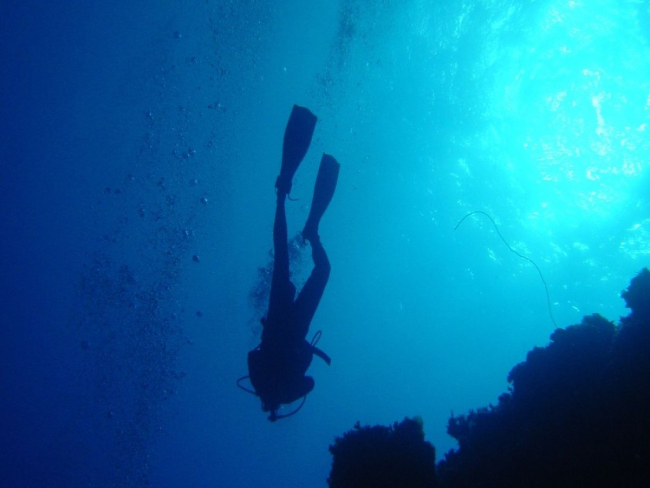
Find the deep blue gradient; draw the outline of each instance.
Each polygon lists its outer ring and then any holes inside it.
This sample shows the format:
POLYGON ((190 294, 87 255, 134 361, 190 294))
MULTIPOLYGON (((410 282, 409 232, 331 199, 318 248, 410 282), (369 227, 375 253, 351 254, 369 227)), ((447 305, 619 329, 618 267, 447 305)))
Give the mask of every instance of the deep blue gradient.
MULTIPOLYGON (((650 265, 650 45, 650 7, 634 0, 488 0, 466 3, 428 0, 309 2, 222 1, 42 2, 7 0, 0 3, 0 192, 1 225, 0 388, 0 485, 9 487, 216 486, 258 487, 325 486, 331 460, 327 445, 356 422, 388 424, 418 414, 439 456, 456 445, 445 432, 448 416, 491 403, 507 388, 506 375, 533 347, 546 344, 553 325, 542 280, 532 264, 507 250, 489 219, 478 213, 453 230, 467 212, 489 212, 509 246, 537 263, 548 286, 552 314, 559 327, 580 322, 583 315, 597 312, 614 321, 626 313, 619 293, 642 267, 650 265), (330 368, 316 359, 310 369, 317 386, 298 415, 274 424, 268 423, 257 399, 235 388, 235 380, 246 372, 246 352, 257 344, 264 301, 250 301, 251 290, 265 290, 257 268, 268 264, 283 131, 293 103, 309 107, 319 118, 311 149, 296 176, 287 210, 290 237, 304 226, 321 152, 333 154, 341 164, 338 189, 319 231, 332 264, 332 276, 311 328, 324 331, 320 345, 333 359, 330 368)), ((298 283, 311 271, 308 252, 293 260, 298 283)))

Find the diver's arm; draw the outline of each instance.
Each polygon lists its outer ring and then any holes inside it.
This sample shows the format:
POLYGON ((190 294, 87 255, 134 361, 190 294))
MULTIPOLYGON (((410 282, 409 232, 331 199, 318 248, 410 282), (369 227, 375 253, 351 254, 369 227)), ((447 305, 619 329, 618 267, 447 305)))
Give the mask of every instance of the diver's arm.
POLYGON ((315 346, 311 346, 313 354, 314 354, 323 360, 329 365, 331 365, 331 358, 323 351, 315 346))

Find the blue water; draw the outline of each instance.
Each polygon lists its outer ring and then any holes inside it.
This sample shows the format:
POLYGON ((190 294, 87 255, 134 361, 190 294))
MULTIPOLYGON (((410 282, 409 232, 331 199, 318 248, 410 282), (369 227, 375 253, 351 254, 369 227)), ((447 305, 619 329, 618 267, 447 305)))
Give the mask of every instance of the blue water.
MULTIPOLYGON (((553 328, 581 322, 581 316, 597 312, 614 321, 627 313, 619 294, 642 267, 650 265, 650 141, 650 7, 634 0, 438 2, 431 0, 309 2, 219 1, 45 2, 6 0, 0 4, 0 205, 2 220, 0 263, 0 485, 4 487, 221 486, 255 487, 325 486, 331 460, 327 446, 356 422, 388 424, 418 414, 439 456, 457 446, 445 431, 449 416, 493 403, 507 387, 507 373, 532 347, 545 345, 553 328), (236 388, 235 380, 246 372, 246 353, 259 341, 260 304, 248 299, 270 257, 274 194, 284 128, 293 103, 309 107, 319 118, 312 146, 295 179, 287 212, 291 236, 304 225, 321 152, 333 154, 342 165, 336 195, 321 224, 321 236, 332 263, 332 276, 311 328, 324 331, 320 346, 333 358, 331 368, 316 359, 311 368, 317 387, 296 417, 269 424, 256 399, 236 388), (509 250, 488 218, 478 213, 453 230, 462 217, 475 209, 489 213, 511 249, 533 260, 541 270, 509 250)), ((310 272, 309 255, 294 262, 298 283, 310 272)))

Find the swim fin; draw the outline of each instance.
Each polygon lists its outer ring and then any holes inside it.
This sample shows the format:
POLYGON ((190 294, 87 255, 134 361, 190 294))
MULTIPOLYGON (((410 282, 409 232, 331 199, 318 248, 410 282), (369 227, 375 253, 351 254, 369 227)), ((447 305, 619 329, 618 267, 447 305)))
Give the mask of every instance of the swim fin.
POLYGON ((281 171, 276 181, 276 188, 279 193, 290 194, 293 177, 308 149, 311 142, 317 120, 317 117, 307 108, 294 105, 288 122, 285 130, 283 146, 281 171))
POLYGON ((340 165, 331 155, 323 154, 316 181, 309 216, 302 232, 303 238, 311 241, 313 238, 318 239, 318 229, 320 221, 328 206, 334 194, 338 179, 340 165))

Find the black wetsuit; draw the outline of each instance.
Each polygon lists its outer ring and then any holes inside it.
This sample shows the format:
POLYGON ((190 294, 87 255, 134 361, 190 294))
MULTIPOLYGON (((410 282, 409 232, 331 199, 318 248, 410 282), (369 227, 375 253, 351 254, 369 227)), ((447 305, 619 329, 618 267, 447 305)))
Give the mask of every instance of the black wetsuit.
POLYGON ((330 263, 318 236, 313 236, 310 240, 314 267, 309 278, 295 299, 296 289, 290 280, 289 267, 288 240, 285 206, 285 193, 278 192, 273 234, 274 248, 274 264, 268 314, 264 320, 261 344, 248 354, 248 364, 251 382, 263 403, 263 410, 274 413, 281 404, 288 404, 308 394, 314 388, 314 380, 305 374, 310 365, 315 352, 329 363, 329 358, 306 340, 310 324, 321 299, 330 274, 330 263))

